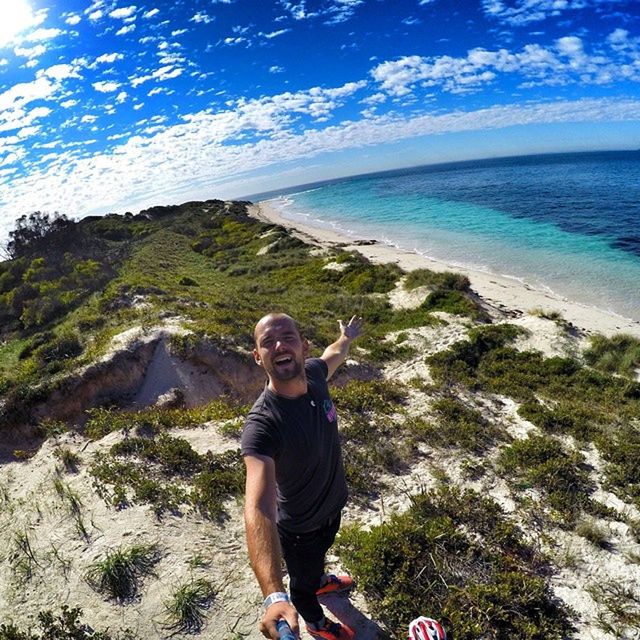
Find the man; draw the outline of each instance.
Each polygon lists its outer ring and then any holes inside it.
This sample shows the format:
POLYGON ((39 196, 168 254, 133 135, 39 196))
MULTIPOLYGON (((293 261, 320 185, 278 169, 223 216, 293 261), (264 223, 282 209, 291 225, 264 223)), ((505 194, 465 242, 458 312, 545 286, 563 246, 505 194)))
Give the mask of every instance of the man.
POLYGON ((362 332, 362 318, 354 316, 346 326, 340 319, 340 337, 327 347, 320 358, 308 359, 308 341, 302 337, 294 320, 285 314, 273 313, 263 317, 255 327, 254 361, 265 370, 268 380, 264 391, 252 407, 244 427, 241 446, 247 472, 245 503, 245 522, 249 557, 264 597, 264 614, 259 628, 266 637, 278 638, 276 623, 281 619, 286 620, 294 633, 298 634, 298 613, 302 616, 311 635, 324 640, 353 640, 354 634, 349 626, 326 619, 317 598, 318 594, 346 590, 354 584, 349 576, 328 576, 324 574, 324 558, 339 528, 341 510, 347 501, 347 490, 338 435, 336 411, 328 392, 327 381, 346 359, 350 345, 362 332), (283 557, 290 577, 291 603, 283 587, 281 565, 283 557))

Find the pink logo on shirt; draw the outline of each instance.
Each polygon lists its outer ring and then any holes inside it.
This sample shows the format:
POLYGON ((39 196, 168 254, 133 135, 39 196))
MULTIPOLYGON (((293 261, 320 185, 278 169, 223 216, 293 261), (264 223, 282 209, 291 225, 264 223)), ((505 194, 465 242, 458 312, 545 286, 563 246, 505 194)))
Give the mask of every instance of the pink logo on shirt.
POLYGON ((337 417, 337 411, 334 405, 330 399, 325 399, 323 403, 323 408, 327 418, 328 422, 334 422, 337 417))

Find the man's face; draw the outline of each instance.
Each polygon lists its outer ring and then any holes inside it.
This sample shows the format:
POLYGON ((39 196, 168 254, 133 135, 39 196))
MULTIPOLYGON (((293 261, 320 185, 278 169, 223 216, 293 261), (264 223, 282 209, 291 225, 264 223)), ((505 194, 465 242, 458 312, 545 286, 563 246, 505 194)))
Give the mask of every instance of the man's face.
POLYGON ((285 382, 302 375, 304 368, 304 363, 308 350, 308 344, 306 340, 302 339, 296 326, 292 319, 286 316, 268 317, 259 322, 255 331, 256 346, 253 353, 256 362, 265 369, 268 376, 272 379, 285 382))

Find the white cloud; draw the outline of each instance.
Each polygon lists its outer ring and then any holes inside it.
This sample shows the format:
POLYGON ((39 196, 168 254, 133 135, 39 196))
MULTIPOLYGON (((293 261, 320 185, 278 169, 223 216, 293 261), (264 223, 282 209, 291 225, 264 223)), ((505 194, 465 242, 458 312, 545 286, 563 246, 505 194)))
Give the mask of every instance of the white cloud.
POLYGON ((64 108, 69 108, 74 106, 78 104, 78 101, 74 99, 71 99, 63 101, 59 105, 64 108))
POLYGON ((115 99, 118 104, 121 104, 127 100, 128 95, 126 91, 123 91, 119 92, 115 99))
POLYGON ((205 12, 200 11, 195 14, 191 17, 189 21, 191 22, 208 24, 212 22, 215 18, 211 17, 205 12))
POLYGON ((280 36, 291 31, 291 29, 287 28, 288 29, 283 29, 275 31, 268 33, 262 33, 262 32, 259 34, 268 39, 272 39, 276 37, 280 36))
POLYGON ((83 123, 91 123, 95 122, 98 118, 99 117, 92 115, 88 114, 83 116, 82 117, 80 121, 83 123))
POLYGON ((269 67, 269 72, 273 74, 277 74, 282 73, 286 70, 281 66, 275 65, 273 65, 269 67))
POLYGON ((172 65, 166 65, 161 67, 150 74, 143 76, 138 76, 129 78, 132 87, 136 87, 151 80, 162 81, 172 79, 179 76, 183 73, 184 69, 180 67, 175 67, 172 65))
POLYGON ((8 15, 0 15, 0 47, 12 44, 19 44, 23 39, 23 34, 36 27, 42 23, 46 18, 48 13, 46 9, 34 11, 30 3, 21 0, 17 2, 14 0, 5 0, 1 6, 0 13, 8 12, 8 15))
POLYGON ((144 13, 143 13, 142 17, 145 19, 149 19, 149 18, 153 17, 159 13, 159 9, 155 8, 154 8, 150 10, 144 13))
POLYGON ((117 60, 121 60, 125 57, 122 53, 116 52, 107 54, 103 54, 95 58, 92 68, 99 64, 111 64, 117 60))
POLYGON ((66 33, 61 30, 56 28, 48 28, 50 29, 39 28, 25 36, 25 40, 32 42, 37 42, 52 39, 60 35, 66 33))
POLYGON ((38 45, 29 48, 19 47, 14 47, 14 54, 17 56, 29 58, 36 58, 42 56, 47 50, 46 46, 42 45, 38 45))
POLYGON ((97 91, 103 93, 108 93, 116 91, 120 86, 119 82, 107 81, 100 81, 92 83, 93 88, 97 91))
POLYGON ((176 37, 183 34, 188 32, 188 29, 179 29, 171 32, 171 36, 174 37, 176 37))
POLYGON ((100 20, 104 15, 103 11, 101 10, 97 10, 88 14, 88 16, 89 20, 94 21, 100 20))
POLYGON ((65 23, 71 26, 74 26, 80 23, 82 17, 76 14, 72 14, 65 18, 65 23))
POLYGON ((248 41, 247 40, 247 39, 243 37, 239 36, 240 37, 228 37, 223 40, 224 44, 231 46, 233 46, 241 44, 248 41))
POLYGON ((109 12, 109 17, 116 19, 123 19, 131 17, 137 10, 137 6, 131 6, 125 7, 115 9, 109 12))
POLYGON ((115 35, 120 36, 132 32, 136 29, 136 25, 133 23, 131 24, 122 26, 118 31, 116 31, 115 35))
POLYGON ((37 73, 39 77, 44 76, 59 81, 71 78, 81 78, 78 65, 72 64, 57 64, 37 73))

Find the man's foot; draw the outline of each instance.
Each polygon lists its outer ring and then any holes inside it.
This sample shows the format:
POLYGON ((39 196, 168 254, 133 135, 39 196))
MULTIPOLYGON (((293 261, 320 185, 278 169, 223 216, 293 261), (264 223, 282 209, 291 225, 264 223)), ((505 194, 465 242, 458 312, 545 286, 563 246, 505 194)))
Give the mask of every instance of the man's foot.
POLYGON ((311 624, 307 624, 306 627, 307 632, 312 636, 320 640, 354 640, 355 634, 351 628, 344 624, 332 621, 325 617, 324 622, 322 626, 311 624))
POLYGON ((324 575, 320 588, 316 592, 317 596, 333 593, 340 593, 351 589, 354 585, 354 581, 349 575, 343 575, 337 576, 333 574, 324 575))

